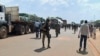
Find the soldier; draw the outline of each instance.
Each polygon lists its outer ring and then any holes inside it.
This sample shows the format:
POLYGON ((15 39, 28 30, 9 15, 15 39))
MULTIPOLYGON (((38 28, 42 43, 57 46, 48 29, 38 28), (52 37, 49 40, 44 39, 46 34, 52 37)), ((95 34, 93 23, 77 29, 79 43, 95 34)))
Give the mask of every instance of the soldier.
POLYGON ((50 31, 50 20, 48 18, 43 26, 43 30, 42 28, 43 32, 43 36, 42 41, 43 48, 45 48, 45 43, 44 45, 45 40, 45 36, 47 36, 48 41, 48 45, 47 48, 51 48, 50 45, 50 43, 51 35, 49 31, 50 31))
POLYGON ((56 36, 57 38, 60 33, 60 24, 58 22, 55 26, 55 27, 56 36))

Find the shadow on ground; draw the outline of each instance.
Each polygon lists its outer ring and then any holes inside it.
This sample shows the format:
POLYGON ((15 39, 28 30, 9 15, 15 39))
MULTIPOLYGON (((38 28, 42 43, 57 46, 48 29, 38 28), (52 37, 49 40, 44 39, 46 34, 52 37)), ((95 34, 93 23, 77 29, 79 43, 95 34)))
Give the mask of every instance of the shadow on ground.
POLYGON ((39 48, 35 50, 34 51, 39 53, 44 51, 48 49, 46 48, 39 48))
POLYGON ((86 51, 80 51, 76 50, 76 51, 78 54, 87 55, 89 53, 86 51))
POLYGON ((29 38, 32 39, 40 40, 42 38, 38 38, 34 37, 36 38, 29 38))
MULTIPOLYGON (((38 40, 42 39, 42 37, 40 38, 33 37, 29 39, 34 39, 38 40)), ((55 36, 51 36, 51 38, 58 38, 55 36)))

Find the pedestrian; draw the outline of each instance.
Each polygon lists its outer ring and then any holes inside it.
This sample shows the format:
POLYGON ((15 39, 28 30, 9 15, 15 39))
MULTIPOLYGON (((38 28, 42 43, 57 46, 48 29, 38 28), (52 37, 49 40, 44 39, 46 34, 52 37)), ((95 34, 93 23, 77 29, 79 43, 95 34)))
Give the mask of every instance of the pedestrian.
POLYGON ((65 26, 65 30, 66 32, 67 25, 66 23, 65 26))
POLYGON ((45 24, 41 22, 40 25, 40 34, 39 32, 40 36, 40 40, 41 39, 41 35, 43 31, 42 30, 43 24, 45 24))
POLYGON ((79 33, 78 38, 80 38, 80 46, 79 50, 80 52, 82 48, 82 44, 84 40, 84 47, 83 51, 86 51, 87 39, 88 37, 89 39, 89 27, 87 23, 87 20, 85 20, 85 24, 81 25, 79 33))
POLYGON ((93 24, 93 31, 94 39, 96 39, 96 28, 93 24))
POLYGON ((76 33, 77 29, 77 25, 75 24, 73 25, 74 35, 76 33))
POLYGON ((35 22, 35 26, 36 38, 40 37, 39 36, 40 26, 40 22, 38 20, 35 22))
POLYGON ((50 42, 51 36, 49 30, 50 32, 50 20, 48 18, 43 26, 42 31, 43 29, 43 33, 42 44, 44 49, 45 47, 45 43, 44 45, 45 40, 45 36, 47 36, 48 41, 48 45, 47 48, 52 48, 50 46, 50 42))
POLYGON ((93 25, 91 23, 89 26, 90 35, 92 38, 93 34, 93 25))
POLYGON ((55 24, 55 30, 56 36, 57 38, 60 33, 60 24, 58 23, 55 24))

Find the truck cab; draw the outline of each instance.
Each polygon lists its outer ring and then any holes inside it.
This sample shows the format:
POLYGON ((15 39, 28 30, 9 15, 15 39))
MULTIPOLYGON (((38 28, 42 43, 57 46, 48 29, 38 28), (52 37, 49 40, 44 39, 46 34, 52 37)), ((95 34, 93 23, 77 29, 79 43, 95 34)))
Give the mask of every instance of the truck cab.
POLYGON ((0 6, 0 38, 3 38, 7 37, 7 22, 5 18, 5 6, 1 5, 0 6))
POLYGON ((5 21, 5 7, 2 5, 0 5, 0 21, 5 21))

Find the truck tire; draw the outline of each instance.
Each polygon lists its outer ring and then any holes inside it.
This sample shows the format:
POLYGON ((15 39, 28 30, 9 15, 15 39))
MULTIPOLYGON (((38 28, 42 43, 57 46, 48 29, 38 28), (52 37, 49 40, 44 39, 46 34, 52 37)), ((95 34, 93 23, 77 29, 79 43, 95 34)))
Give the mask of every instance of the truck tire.
POLYGON ((25 33, 25 28, 22 24, 20 27, 20 32, 19 30, 20 35, 26 34, 25 33))
POLYGON ((0 38, 3 39, 7 37, 7 30, 6 26, 2 26, 0 29, 0 38))
POLYGON ((25 34, 28 34, 29 32, 29 26, 26 26, 25 29, 25 34))
POLYGON ((30 26, 31 34, 32 32, 33 34, 35 29, 33 25, 30 26))

